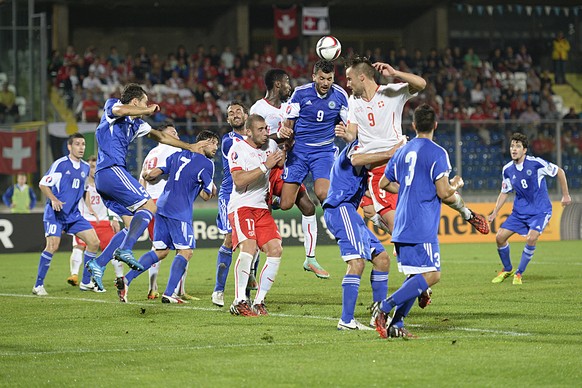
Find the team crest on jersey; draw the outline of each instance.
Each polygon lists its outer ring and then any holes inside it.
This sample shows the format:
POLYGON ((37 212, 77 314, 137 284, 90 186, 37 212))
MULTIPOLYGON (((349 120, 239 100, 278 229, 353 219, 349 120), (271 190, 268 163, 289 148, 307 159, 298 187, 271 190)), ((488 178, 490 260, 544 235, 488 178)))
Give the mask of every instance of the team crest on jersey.
POLYGON ((330 109, 334 109, 336 106, 336 105, 335 101, 329 101, 328 106, 330 109))
POLYGON ((532 171, 531 170, 527 170, 526 173, 529 177, 530 176, 532 175, 532 171))
POLYGON ((84 178, 85 178, 85 172, 81 172, 81 177, 84 178))

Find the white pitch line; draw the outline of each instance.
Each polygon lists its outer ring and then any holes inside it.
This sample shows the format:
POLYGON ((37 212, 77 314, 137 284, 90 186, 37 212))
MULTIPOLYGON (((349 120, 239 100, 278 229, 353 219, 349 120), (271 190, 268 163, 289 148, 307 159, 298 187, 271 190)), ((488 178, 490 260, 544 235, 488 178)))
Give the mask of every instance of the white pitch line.
MULTIPOLYGON (((0 293, 0 297, 34 298, 46 300, 59 300, 76 301, 100 303, 113 304, 120 304, 120 302, 116 302, 105 300, 85 298, 46 296, 39 297, 35 295, 13 294, 0 293)), ((490 329, 471 328, 459 327, 450 327, 444 329, 450 331, 460 331, 469 332, 488 333, 497 335, 520 336, 528 336, 533 334, 524 332, 507 331, 490 329)), ((331 321, 335 321, 339 318, 311 315, 298 315, 278 313, 269 313, 270 316, 286 318, 301 319, 299 318, 331 321)), ((217 308, 197 307, 189 305, 185 305, 177 306, 167 305, 167 307, 172 308, 188 309, 198 311, 204 311, 224 313, 224 310, 217 308)), ((406 326, 431 329, 435 326, 428 325, 408 324, 406 326)), ((148 306, 151 304, 145 304, 141 302, 128 302, 127 305, 142 306, 148 306)), ((234 346, 243 346, 241 345, 231 345, 234 346)))

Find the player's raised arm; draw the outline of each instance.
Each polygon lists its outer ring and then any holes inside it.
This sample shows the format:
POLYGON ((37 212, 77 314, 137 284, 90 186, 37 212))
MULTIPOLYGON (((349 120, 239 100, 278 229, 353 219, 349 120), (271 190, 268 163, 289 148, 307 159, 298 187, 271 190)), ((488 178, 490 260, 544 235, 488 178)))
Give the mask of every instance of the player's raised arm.
POLYGON ((148 137, 160 143, 161 143, 198 153, 203 154, 203 149, 211 144, 211 140, 204 140, 193 144, 184 142, 162 131, 152 130, 148 133, 148 137))
POLYGON ((390 65, 386 63, 377 62, 373 64, 374 68, 384 76, 389 77, 395 77, 409 84, 409 92, 412 94, 423 90, 426 86, 426 80, 419 76, 412 73, 403 72, 395 69, 390 65))
POLYGON ((357 154, 352 154, 351 159, 352 165, 356 166, 373 165, 382 165, 387 163, 389 159, 393 156, 396 151, 406 143, 406 138, 403 138, 402 140, 389 150, 375 153, 357 154))
POLYGON ((120 104, 115 104, 112 108, 112 113, 116 116, 122 117, 125 116, 130 116, 135 117, 139 116, 150 115, 160 110, 159 106, 156 104, 152 104, 144 107, 136 105, 130 104, 122 104, 118 103, 120 104))

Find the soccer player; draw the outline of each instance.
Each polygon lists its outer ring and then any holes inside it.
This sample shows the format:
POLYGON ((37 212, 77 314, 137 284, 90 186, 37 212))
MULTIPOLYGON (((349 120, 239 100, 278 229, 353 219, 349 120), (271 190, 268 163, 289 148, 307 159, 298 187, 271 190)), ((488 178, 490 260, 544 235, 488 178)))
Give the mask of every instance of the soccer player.
POLYGON ((99 145, 95 181, 97 190, 102 197, 107 207, 122 217, 125 225, 129 226, 115 235, 108 246, 96 260, 90 260, 86 265, 93 277, 99 289, 103 289, 102 278, 103 272, 102 268, 113 258, 126 263, 130 268, 143 270, 142 266, 135 259, 131 250, 139 237, 147 227, 156 211, 156 205, 141 185, 126 169, 125 164, 129 143, 139 136, 147 136, 155 141, 195 152, 198 152, 209 144, 189 144, 174 138, 163 132, 155 130, 140 117, 150 115, 160 110, 157 104, 148 105, 148 96, 139 84, 127 84, 123 90, 120 99, 110 98, 105 103, 101 120, 96 130, 96 139, 99 145))
POLYGON ((243 140, 245 132, 245 122, 248 116, 248 111, 244 104, 238 101, 232 101, 227 107, 227 121, 233 130, 223 136, 221 145, 221 149, 223 168, 223 177, 218 195, 218 205, 217 226, 221 234, 224 234, 224 240, 222 245, 219 249, 217 259, 216 278, 214 290, 211 299, 214 304, 220 307, 224 307, 224 294, 225 286, 232 261, 232 229, 228 217, 228 206, 233 186, 231 174, 228 161, 228 154, 235 140, 243 140))
MULTIPOLYGON (((267 88, 266 96, 262 99, 257 101, 250 109, 250 114, 258 114, 266 120, 270 138, 279 143, 279 148, 286 149, 293 131, 284 126, 284 117, 287 105, 285 102, 291 94, 290 80, 288 75, 283 69, 269 69, 265 75, 265 84, 267 88)), ((315 212, 315 206, 302 183, 299 188, 295 202, 302 214, 302 226, 306 256, 303 267, 306 271, 312 271, 317 277, 325 279, 329 278, 329 274, 317 261, 315 257, 315 251, 317 239, 318 227, 315 212)), ((283 168, 274 165, 270 173, 270 193, 272 197, 281 197, 283 184, 283 168)))
POLYGON ((504 166, 502 172, 502 187, 494 209, 487 219, 491 222, 496 218, 499 211, 507 199, 511 191, 515 192, 515 197, 511 214, 501 225, 497 233, 496 238, 498 253, 504 268, 491 282, 500 283, 508 277, 513 275, 513 285, 522 285, 522 275, 533 256, 539 238, 552 216, 552 205, 547 190, 545 176, 557 177, 562 193, 561 203, 564 207, 571 203, 566 176, 563 169, 541 158, 527 155, 528 145, 528 137, 521 133, 514 133, 511 138, 510 149, 511 161, 504 166), (508 240, 515 233, 526 236, 526 244, 523 250, 518 268, 514 271, 510 256, 510 248, 508 240))
POLYGON ((89 164, 82 160, 85 149, 85 140, 82 134, 77 133, 70 136, 66 144, 70 154, 55 161, 39 183, 40 190, 47 198, 43 219, 45 228, 46 246, 40 257, 36 281, 31 293, 40 296, 49 295, 44 287, 44 281, 54 254, 58 249, 60 243, 62 232, 73 234, 77 236, 87 244, 87 248, 85 252, 85 260, 94 259, 99 246, 99 240, 90 223, 84 219, 79 211, 78 204, 83 196, 86 178, 89 174, 89 164))
POLYGON ((428 105, 424 103, 414 111, 413 126, 417 134, 415 138, 399 149, 390 160, 380 181, 380 187, 391 192, 398 191, 398 197, 392 241, 396 247, 399 270, 408 276, 403 285, 380 304, 380 311, 376 319, 376 329, 382 338, 393 337, 415 338, 403 325, 403 321, 417 298, 440 280, 440 256, 438 240, 438 231, 442 199, 452 196, 463 184, 462 177, 456 176, 449 181, 451 166, 447 151, 432 141, 437 124, 435 111, 428 105), (388 313, 396 306, 396 311, 388 327, 386 327, 388 313))
POLYGON ((204 155, 186 150, 174 153, 167 160, 165 166, 158 166, 145 174, 144 179, 153 180, 164 174, 168 174, 168 180, 160 197, 157 202, 158 210, 154 227, 154 234, 153 245, 155 250, 146 253, 138 260, 145 270, 130 270, 126 276, 117 282, 118 295, 121 302, 127 302, 127 294, 130 283, 153 264, 166 258, 171 248, 176 250, 176 255, 172 263, 168 282, 162 298, 162 303, 186 303, 174 292, 183 275, 195 247, 195 243, 192 224, 192 209, 195 198, 199 195, 205 200, 212 198, 217 192, 213 182, 214 166, 212 160, 218 148, 218 136, 211 131, 205 130, 197 136, 197 141, 200 145, 204 139, 208 145, 202 149, 204 155))
POLYGON ((282 188, 280 208, 287 211, 295 204, 300 186, 310 171, 314 182, 315 193, 321 204, 325 200, 329 187, 329 177, 335 157, 336 149, 334 145, 335 135, 334 131, 335 125, 341 122, 346 123, 348 111, 348 96, 344 89, 334 83, 334 66, 331 61, 321 60, 315 64, 312 76, 313 82, 306 84, 295 89, 286 109, 285 120, 285 127, 292 129, 294 143, 292 148, 288 150, 283 177, 284 183, 282 188))
POLYGON ((229 165, 233 181, 233 189, 228 207, 228 215, 232 230, 233 249, 239 248, 240 252, 235 264, 235 298, 230 308, 231 315, 253 316, 268 314, 264 302, 265 297, 275 280, 280 264, 282 253, 281 237, 270 211, 266 198, 269 190, 269 170, 282 161, 282 155, 275 142, 269 139, 266 121, 261 116, 254 114, 248 117, 245 124, 247 138, 244 140, 236 139, 228 154, 229 165), (252 307, 246 299, 246 287, 253 257, 258 247, 266 253, 267 259, 260 273, 259 286, 252 307))
MULTIPOLYGON (((120 229, 119 216, 111 211, 105 206, 101 197, 96 190, 94 180, 96 165, 96 156, 90 156, 87 161, 90 167, 90 171, 85 184, 85 196, 84 200, 79 201, 79 210, 81 214, 91 225, 98 236, 100 249, 104 250, 112 238, 120 229)), ((70 259, 70 265, 71 275, 67 279, 67 283, 73 286, 79 286, 80 290, 85 291, 103 291, 96 288, 87 269, 84 267, 83 275, 80 285, 78 281, 79 270, 83 259, 83 253, 86 248, 86 244, 80 239, 76 237, 73 240, 73 247, 70 259)), ((123 276, 123 267, 122 263, 116 260, 111 260, 117 277, 123 276)))
MULTIPOLYGON (((373 266, 370 278, 373 297, 372 313, 377 313, 380 302, 386 298, 388 287, 388 278, 390 263, 389 257, 384 248, 377 238, 366 226, 364 221, 357 211, 367 186, 367 169, 362 166, 355 167, 351 163, 349 155, 357 145, 356 140, 343 149, 334 163, 330 178, 330 187, 327 197, 323 203, 324 217, 327 227, 337 240, 342 258, 347 264, 347 272, 342 281, 342 314, 337 326, 338 330, 373 330, 354 319, 354 313, 359 291, 361 278, 366 261, 371 262, 373 266)), ((375 323, 375 315, 372 323, 375 323)))
MULTIPOLYGON (((349 99, 349 112, 347 128, 340 123, 336 129, 336 133, 341 136, 340 132, 346 131, 357 136, 359 144, 352 156, 352 164, 357 165, 369 164, 365 154, 386 152, 400 142, 406 142, 402 132, 402 111, 407 101, 415 96, 426 87, 426 82, 423 78, 411 73, 396 70, 388 64, 379 62, 373 64, 365 57, 354 56, 346 64, 347 87, 353 91, 349 99), (376 70, 386 77, 397 78, 405 82, 399 83, 390 83, 386 85, 378 85, 375 80, 376 70)), ((369 191, 376 211, 381 217, 383 222, 389 230, 393 230, 395 210, 397 199, 397 194, 387 193, 378 186, 388 159, 370 165, 369 180, 369 191)), ((483 216, 474 213, 466 207, 460 195, 456 193, 453 197, 446 199, 445 203, 457 211, 480 232, 485 234, 489 233, 489 227, 483 216)), ((380 220, 376 219, 374 222, 378 225, 380 220)))
MULTIPOLYGON (((168 176, 163 174, 150 182, 143 179, 143 175, 148 171, 152 170, 157 167, 161 167, 166 166, 166 162, 167 158, 176 152, 182 151, 178 148, 165 144, 159 144, 149 151, 144 160, 140 174, 139 181, 156 204, 166 185, 168 176)), ((155 299, 159 297, 157 278, 159 271, 159 264, 155 263, 148 269, 149 281, 149 287, 147 299, 155 299)), ((179 139, 178 133, 172 124, 166 123, 157 128, 159 130, 166 133, 175 138, 179 139)), ((148 225, 148 229, 150 240, 153 241, 154 233, 155 216, 148 225)))

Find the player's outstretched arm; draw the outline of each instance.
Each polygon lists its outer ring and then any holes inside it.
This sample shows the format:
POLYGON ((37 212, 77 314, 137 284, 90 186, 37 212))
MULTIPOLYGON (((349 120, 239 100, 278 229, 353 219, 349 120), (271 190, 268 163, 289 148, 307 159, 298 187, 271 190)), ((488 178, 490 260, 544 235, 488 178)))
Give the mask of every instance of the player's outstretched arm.
POLYGON ((399 189, 399 183, 395 182, 392 182, 387 179, 385 175, 383 175, 380 180, 379 185, 380 188, 391 193, 396 194, 398 193, 399 189))
POLYGON ((180 140, 175 138, 168 134, 162 131, 155 130, 151 130, 148 135, 149 138, 154 140, 160 143, 165 144, 198 153, 203 154, 203 149, 211 144, 211 140, 203 140, 199 142, 193 144, 184 142, 180 140))
POLYGON ((372 65, 381 74, 386 77, 396 77, 409 84, 409 92, 412 94, 423 90, 426 86, 426 80, 419 76, 412 73, 403 72, 395 69, 390 65, 386 63, 377 62, 372 65))
POLYGON ((51 205, 54 211, 61 211, 65 202, 60 201, 53 193, 50 187, 39 183, 39 187, 42 193, 51 201, 51 205))
POLYGON ((130 116, 136 117, 139 116, 150 115, 160 110, 159 106, 156 104, 152 104, 146 107, 142 107, 128 104, 127 105, 123 104, 118 104, 113 107, 112 111, 114 115, 119 117, 130 116))
POLYGON ((501 208, 507 199, 509 194, 501 192, 503 193, 500 193, 496 201, 496 203, 495 207, 491 213, 487 218, 488 221, 491 222, 497 217, 498 212, 501 208))
POLYGON ((572 201, 569 192, 566 175, 564 170, 561 168, 559 168, 557 175, 558 182, 560 186, 562 193, 562 197, 561 202, 562 206, 566 206, 570 205, 572 201))
POLYGON ((444 199, 454 195, 457 190, 464 186, 464 182, 462 178, 457 175, 449 181, 448 176, 443 176, 435 182, 435 183, 438 198, 444 199))
POLYGON ((163 171, 159 168, 155 168, 150 170, 146 170, 142 172, 141 178, 142 178, 146 181, 152 181, 156 179, 158 177, 163 174, 163 171))
POLYGON ((370 164, 373 165, 381 165, 387 163, 389 159, 393 156, 396 151, 406 143, 406 138, 403 138, 400 142, 393 147, 387 151, 377 152, 378 153, 358 154, 352 154, 351 159, 352 165, 357 166, 362 166, 370 164))

